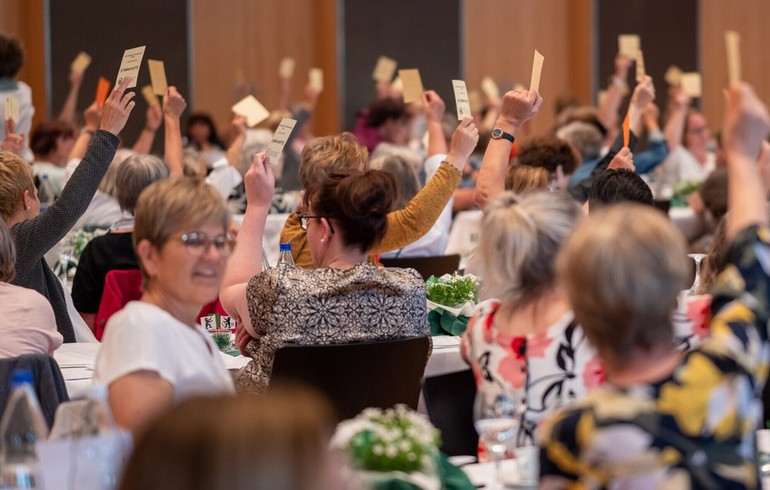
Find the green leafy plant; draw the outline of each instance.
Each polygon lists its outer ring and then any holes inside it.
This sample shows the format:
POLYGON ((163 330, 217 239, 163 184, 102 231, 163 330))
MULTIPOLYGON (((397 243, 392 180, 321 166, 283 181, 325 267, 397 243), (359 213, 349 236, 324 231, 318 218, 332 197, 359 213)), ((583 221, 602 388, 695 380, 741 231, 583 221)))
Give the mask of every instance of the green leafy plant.
POLYGON ((441 277, 431 276, 426 282, 426 287, 427 299, 438 304, 450 307, 461 305, 468 301, 478 302, 478 284, 476 279, 471 276, 460 276, 455 274, 449 277, 445 276, 441 277))
POLYGON ((225 351, 229 350, 230 340, 230 333, 215 333, 211 335, 213 339, 220 351, 225 351))

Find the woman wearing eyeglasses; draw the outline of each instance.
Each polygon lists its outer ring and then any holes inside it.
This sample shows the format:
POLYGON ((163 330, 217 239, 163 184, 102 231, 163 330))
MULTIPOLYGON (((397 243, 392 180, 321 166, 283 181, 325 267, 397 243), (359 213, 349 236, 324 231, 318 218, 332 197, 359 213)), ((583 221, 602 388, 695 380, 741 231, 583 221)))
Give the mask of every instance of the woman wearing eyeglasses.
POLYGON ((258 153, 245 177, 248 205, 238 238, 238 244, 226 272, 220 295, 221 304, 231 315, 240 319, 239 348, 254 359, 239 375, 236 384, 239 391, 262 392, 269 383, 275 351, 285 343, 306 344, 325 344, 393 339, 429 335, 424 284, 415 270, 381 270, 366 261, 370 251, 387 232, 387 217, 395 196, 395 184, 391 175, 377 170, 362 172, 351 169, 334 173, 306 190, 304 201, 306 213, 300 217, 300 224, 305 230, 315 269, 303 269, 282 265, 261 273, 261 244, 275 184, 268 160, 258 153))
POLYGON ((217 297, 226 262, 232 251, 233 241, 227 234, 230 216, 226 205, 214 188, 198 180, 182 177, 173 177, 153 183, 142 192, 136 207, 133 242, 144 280, 143 294, 140 301, 131 302, 109 319, 101 350, 96 363, 94 380, 109 387, 109 402, 117 423, 137 434, 158 414, 179 400, 195 396, 233 392, 232 379, 211 337, 196 324, 196 317, 202 306, 217 297))

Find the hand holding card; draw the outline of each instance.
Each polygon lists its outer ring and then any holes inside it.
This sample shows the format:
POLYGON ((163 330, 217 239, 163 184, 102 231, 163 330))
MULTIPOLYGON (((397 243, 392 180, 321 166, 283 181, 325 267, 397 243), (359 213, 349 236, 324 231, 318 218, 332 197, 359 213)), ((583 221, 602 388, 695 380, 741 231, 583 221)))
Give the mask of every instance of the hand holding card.
POLYGON ((248 126, 253 127, 269 117, 270 113, 255 97, 249 95, 234 105, 231 108, 234 113, 246 117, 248 126))
POLYGON ((279 124, 267 148, 266 153, 271 162, 277 162, 281 155, 284 147, 297 121, 290 118, 283 118, 279 124))
POLYGON ((135 48, 125 50, 117 78, 116 85, 120 85, 125 78, 129 78, 131 84, 126 87, 131 88, 136 87, 139 71, 145 50, 146 46, 142 46, 135 48))
POLYGON ((100 129, 108 131, 117 136, 124 127, 131 112, 135 105, 135 103, 132 99, 136 93, 132 92, 125 91, 132 82, 135 86, 136 82, 129 77, 124 77, 122 82, 115 88, 104 103, 102 118, 100 125, 100 129))

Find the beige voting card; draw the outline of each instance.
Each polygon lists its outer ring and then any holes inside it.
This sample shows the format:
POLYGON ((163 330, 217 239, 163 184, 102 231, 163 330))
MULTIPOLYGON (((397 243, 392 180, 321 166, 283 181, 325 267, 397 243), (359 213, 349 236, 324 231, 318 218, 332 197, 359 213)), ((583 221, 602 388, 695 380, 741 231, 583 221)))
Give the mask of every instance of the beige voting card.
POLYGON ((458 120, 461 120, 465 117, 471 115, 470 103, 468 93, 465 81, 461 80, 452 80, 453 87, 456 104, 457 116, 458 120))
POLYGON ((471 90, 468 95, 469 104, 471 109, 471 113, 477 113, 481 112, 484 106, 482 95, 478 90, 471 90))
POLYGON ((403 93, 404 103, 415 103, 421 106, 422 100, 422 95, 424 91, 423 85, 421 79, 420 73, 418 69, 403 69, 399 71, 399 76, 403 85, 403 93))
POLYGON ((646 75, 644 59, 642 50, 638 50, 636 57, 636 80, 638 84, 643 81, 646 75))
POLYGON ((13 121, 14 125, 18 124, 20 116, 19 111, 19 107, 18 98, 13 95, 5 95, 5 117, 4 121, 11 120, 13 121))
POLYGON ((116 85, 122 83, 123 79, 130 76, 132 80, 129 83, 127 87, 132 88, 137 86, 138 75, 146 46, 140 46, 140 47, 129 49, 125 51, 122 59, 118 75, 116 85))
POLYGON ((149 59, 148 64, 150 73, 152 88, 155 95, 163 95, 167 88, 167 80, 163 61, 149 59))
POLYGON ((674 86, 679 86, 681 83, 681 77, 683 73, 681 69, 675 65, 671 65, 667 70, 664 75, 664 79, 669 85, 674 86))
POLYGON ((85 71, 91 63, 92 57, 82 50, 76 57, 71 64, 71 72, 81 73, 85 72, 85 71))
POLYGON ((399 75, 393 81, 390 86, 391 91, 397 92, 399 93, 403 93, 403 83, 399 75))
POLYGON ((267 147, 266 154, 270 159, 271 163, 277 162, 282 153, 284 147, 297 121, 290 118, 283 118, 272 137, 270 142, 267 147))
POLYGON ((231 107, 231 109, 236 114, 246 117, 248 126, 252 127, 258 124, 268 118, 270 114, 264 106, 253 96, 249 95, 231 107))
POLYGON ((640 37, 635 34, 623 34, 618 37, 619 51, 620 54, 625 55, 632 59, 632 60, 636 58, 636 54, 639 50, 641 46, 640 41, 640 37))
POLYGON ((393 79, 397 66, 397 61, 386 56, 381 56, 378 60, 373 72, 372 76, 375 81, 385 81, 389 82, 393 79))
POLYGON ((282 79, 291 79, 293 76, 296 64, 295 59, 290 57, 284 57, 281 61, 279 67, 279 77, 282 79))
POLYGON ((734 31, 727 31, 725 34, 725 38, 727 53, 728 76, 729 86, 735 86, 741 83, 741 79, 740 41, 740 35, 734 31))
POLYGON ((607 90, 599 90, 597 94, 597 105, 601 107, 606 102, 607 94, 607 90))
POLYGON ((696 72, 692 72, 688 73, 683 73, 681 77, 681 83, 682 91, 687 95, 691 97, 700 97, 702 93, 702 86, 701 75, 696 72))
POLYGON ((313 88, 319 92, 323 91, 324 86, 324 82, 323 71, 321 68, 311 68, 309 72, 309 83, 313 88))
POLYGON ((500 91, 498 85, 491 77, 487 76, 482 79, 481 84, 481 88, 483 92, 487 97, 492 99, 496 99, 500 97, 500 91))
POLYGON ((143 87, 141 91, 143 96, 147 102, 151 106, 156 106, 160 105, 157 97, 151 85, 147 85, 143 87))
POLYGON ((532 74, 531 78, 530 91, 539 91, 539 87, 541 78, 541 75, 544 59, 543 55, 536 50, 535 51, 533 62, 532 74))

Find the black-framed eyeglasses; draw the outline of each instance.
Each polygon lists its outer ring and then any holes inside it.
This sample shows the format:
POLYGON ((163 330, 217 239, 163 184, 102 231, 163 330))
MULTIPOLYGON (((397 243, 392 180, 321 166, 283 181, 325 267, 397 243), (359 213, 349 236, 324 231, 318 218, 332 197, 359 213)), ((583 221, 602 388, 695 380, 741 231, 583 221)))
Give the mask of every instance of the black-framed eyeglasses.
MULTIPOLYGON (((326 216, 320 216, 304 215, 304 214, 300 216, 300 225, 302 230, 307 231, 310 218, 311 219, 320 219, 326 216)), ((334 230, 332 226, 331 222, 327 217, 327 221, 331 232, 334 233, 334 230)))
POLYGON ((223 256, 229 256, 234 248, 235 242, 229 235, 225 234, 219 235, 212 238, 208 237, 204 232, 188 232, 182 234, 180 238, 186 249, 190 254, 196 257, 200 257, 207 253, 212 244, 219 254, 223 256))

